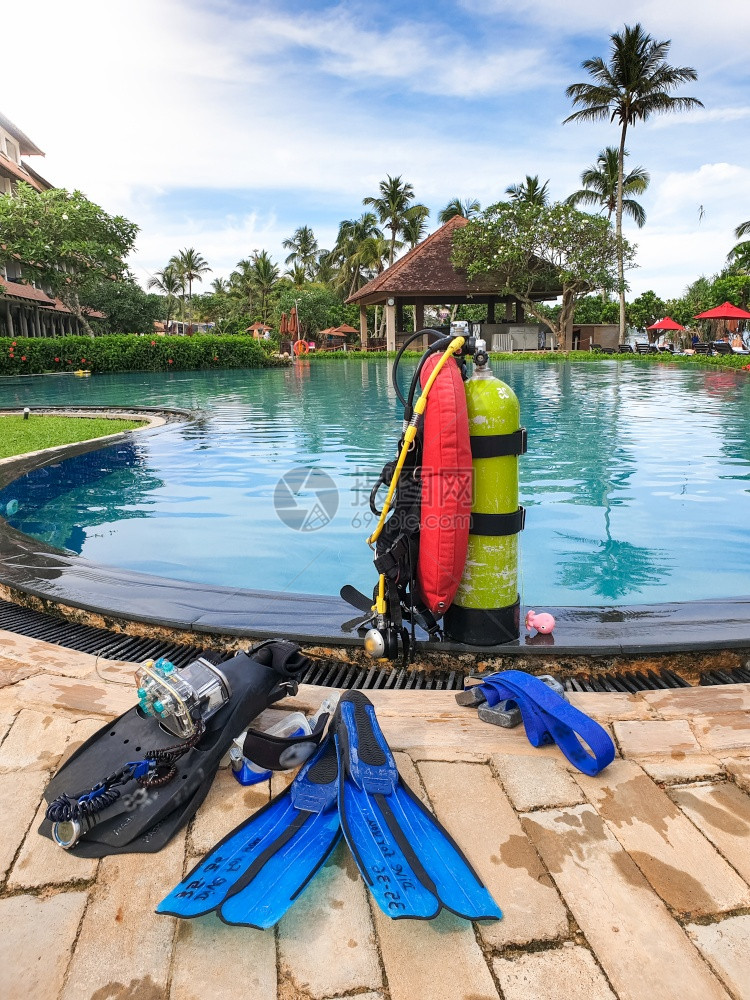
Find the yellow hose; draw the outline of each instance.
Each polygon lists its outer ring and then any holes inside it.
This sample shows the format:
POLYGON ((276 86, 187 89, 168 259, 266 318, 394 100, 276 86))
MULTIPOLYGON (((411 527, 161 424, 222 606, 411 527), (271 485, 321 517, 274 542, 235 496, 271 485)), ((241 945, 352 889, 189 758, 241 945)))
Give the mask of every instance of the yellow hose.
POLYGON ((404 434, 404 439, 397 463, 378 523, 372 534, 367 540, 367 545, 372 545, 382 532, 409 448, 417 434, 419 420, 424 412, 429 392, 434 382, 449 358, 462 349, 466 339, 459 336, 452 340, 431 373, 418 400, 415 405, 412 418, 404 434))

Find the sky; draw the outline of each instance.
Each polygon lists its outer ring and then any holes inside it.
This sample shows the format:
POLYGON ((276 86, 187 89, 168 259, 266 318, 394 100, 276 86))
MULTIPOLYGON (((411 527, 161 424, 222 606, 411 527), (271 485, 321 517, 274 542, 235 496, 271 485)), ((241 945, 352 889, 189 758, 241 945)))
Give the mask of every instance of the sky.
POLYGON ((387 173, 411 182, 417 199, 431 208, 431 228, 437 228, 437 213, 451 198, 476 198, 487 207, 528 174, 548 180, 552 199, 562 199, 580 186, 580 172, 595 163, 599 150, 620 140, 617 124, 562 124, 573 109, 564 89, 588 78, 581 60, 608 56, 611 33, 637 21, 657 40, 671 40, 670 64, 695 67, 699 79, 678 92, 702 100, 705 109, 651 119, 628 132, 629 166, 641 165, 651 173, 651 187, 641 199, 648 219, 642 231, 626 224, 625 233, 638 247, 638 268, 628 274, 632 296, 650 288, 663 298, 678 296, 697 276, 719 272, 734 242, 733 229, 750 217, 750 2, 742 0, 569 0, 377 0, 333 3, 326 0, 39 0, 32 6, 7 4, 2 17, 4 81, 0 109, 47 154, 29 162, 54 185, 79 189, 111 213, 125 215, 141 227, 131 269, 142 284, 182 248, 194 247, 208 259, 214 277, 227 277, 238 261, 263 248, 283 264, 282 241, 303 224, 313 227, 321 247, 332 247, 340 220, 358 217, 387 173))

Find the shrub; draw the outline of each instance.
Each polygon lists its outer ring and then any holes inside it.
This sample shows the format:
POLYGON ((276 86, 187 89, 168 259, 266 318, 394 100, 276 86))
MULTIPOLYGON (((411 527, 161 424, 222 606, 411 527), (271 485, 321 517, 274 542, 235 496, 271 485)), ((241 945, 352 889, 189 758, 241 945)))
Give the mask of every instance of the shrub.
POLYGON ((86 369, 96 372, 160 371, 199 369, 251 368, 268 366, 278 363, 259 342, 250 337, 203 335, 199 334, 191 337, 109 335, 93 338, 82 336, 55 338, 0 338, 0 375, 13 375, 71 371, 86 369))

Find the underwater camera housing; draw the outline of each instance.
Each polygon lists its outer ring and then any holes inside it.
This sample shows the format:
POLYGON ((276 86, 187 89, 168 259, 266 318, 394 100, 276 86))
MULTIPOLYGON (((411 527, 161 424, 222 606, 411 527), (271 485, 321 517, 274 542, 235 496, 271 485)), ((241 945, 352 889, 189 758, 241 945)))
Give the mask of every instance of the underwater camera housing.
POLYGON ((232 692, 226 676, 214 665, 201 657, 179 670, 168 660, 160 657, 157 661, 147 660, 135 673, 140 708, 144 714, 154 717, 170 732, 179 738, 186 739, 195 733, 197 719, 208 720, 230 699, 232 692))

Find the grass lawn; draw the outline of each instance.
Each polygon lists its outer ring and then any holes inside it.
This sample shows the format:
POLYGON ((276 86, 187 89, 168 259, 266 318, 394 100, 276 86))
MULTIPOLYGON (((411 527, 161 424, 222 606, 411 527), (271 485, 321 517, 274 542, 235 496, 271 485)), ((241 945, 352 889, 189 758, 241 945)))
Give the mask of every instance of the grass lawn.
POLYGON ((37 415, 32 414, 26 421, 22 415, 0 415, 0 458, 5 458, 55 446, 88 440, 142 426, 145 421, 118 419, 37 415))

